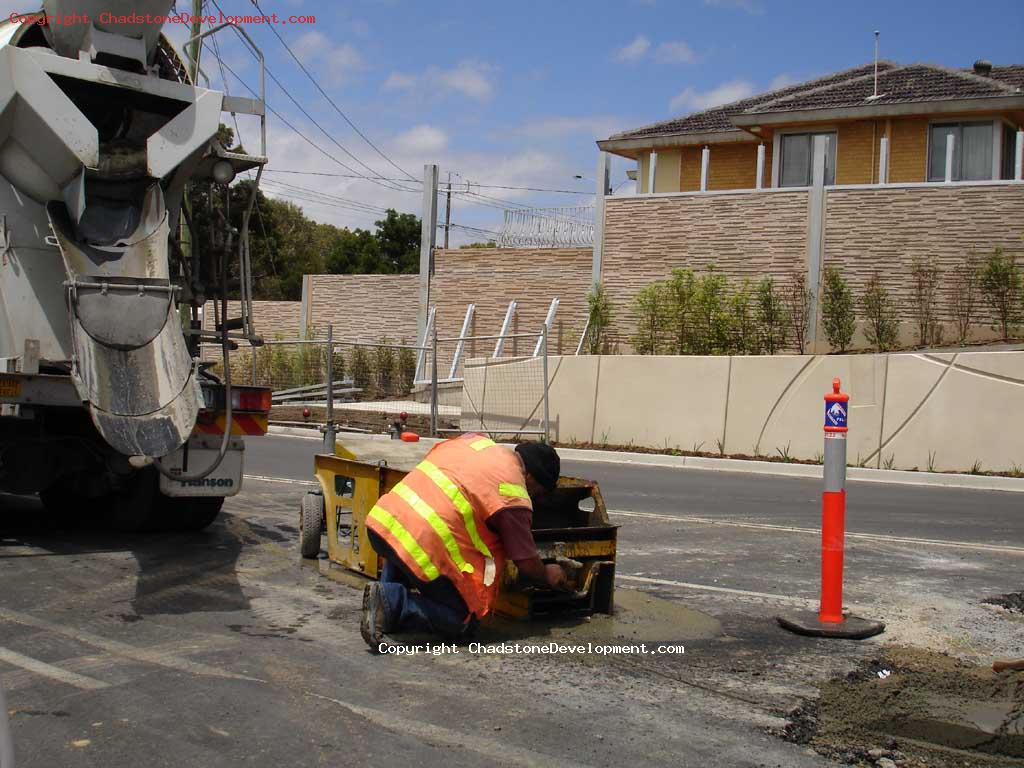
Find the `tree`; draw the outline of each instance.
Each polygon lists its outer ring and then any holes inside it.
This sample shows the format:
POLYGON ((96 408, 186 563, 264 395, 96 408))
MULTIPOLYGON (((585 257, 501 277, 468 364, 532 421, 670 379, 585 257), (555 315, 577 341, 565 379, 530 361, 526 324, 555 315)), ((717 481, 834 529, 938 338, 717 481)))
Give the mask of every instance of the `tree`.
POLYGON ((729 347, 722 351, 755 355, 760 354, 762 348, 761 343, 761 336, 756 314, 754 293, 749 280, 744 280, 740 287, 729 296, 729 312, 730 340, 729 347))
POLYGON ((589 354, 607 354, 609 347, 608 331, 612 321, 613 313, 610 299, 603 284, 599 282, 587 293, 588 317, 586 347, 589 354))
POLYGON ((667 307, 667 297, 664 283, 657 282, 643 288, 634 298, 634 309, 638 317, 637 328, 631 340, 635 351, 639 354, 656 354, 661 350, 667 307))
POLYGON ((677 268, 672 271, 671 277, 667 284, 668 298, 668 311, 675 353, 681 355, 690 353, 694 345, 694 316, 694 301, 696 290, 696 280, 692 270, 677 268))
POLYGON ((869 342, 880 352, 884 352, 894 348, 898 340, 898 318, 895 306, 888 291, 884 288, 879 274, 875 273, 865 286, 865 292, 861 300, 862 308, 866 319, 865 334, 869 342))
POLYGON ((763 334, 764 347, 769 355, 773 355, 779 350, 785 347, 787 335, 787 328, 790 318, 782 297, 775 289, 774 278, 766 277, 759 284, 757 290, 757 315, 760 322, 763 334))
POLYGON ((941 343, 943 332, 942 326, 937 317, 938 290, 940 275, 938 267, 922 259, 915 259, 912 265, 911 273, 913 290, 911 300, 913 311, 917 325, 918 343, 923 346, 937 345, 941 343))
POLYGON ((963 344, 967 339, 977 311, 978 289, 980 272, 975 255, 969 253, 954 267, 949 289, 949 304, 956 323, 957 342, 963 344))
POLYGON ((994 328, 1000 331, 1003 341, 1009 341, 1013 327, 1019 324, 1021 315, 1020 303, 1022 288, 1022 275, 1014 255, 1005 253, 1002 248, 997 248, 986 259, 981 271, 980 282, 981 290, 987 301, 996 314, 997 324, 994 328))
POLYGON ((855 316, 853 295, 846 282, 835 267, 830 266, 825 268, 822 301, 822 318, 826 337, 834 350, 844 352, 849 348, 855 329, 855 316))
POLYGON ((726 305, 726 279, 724 275, 716 271, 712 264, 707 273, 696 278, 694 286, 694 317, 693 353, 703 355, 719 354, 729 349, 729 340, 730 320, 726 305))
POLYGON ((798 354, 804 354, 806 350, 806 336, 811 309, 812 295, 807 286, 806 272, 798 269, 791 273, 784 300, 785 308, 789 318, 789 324, 793 334, 793 340, 798 354))
POLYGON ((385 218, 375 222, 376 230, 375 236, 377 243, 381 271, 406 274, 416 273, 419 269, 421 230, 420 219, 413 214, 397 212, 393 209, 388 209, 385 218))

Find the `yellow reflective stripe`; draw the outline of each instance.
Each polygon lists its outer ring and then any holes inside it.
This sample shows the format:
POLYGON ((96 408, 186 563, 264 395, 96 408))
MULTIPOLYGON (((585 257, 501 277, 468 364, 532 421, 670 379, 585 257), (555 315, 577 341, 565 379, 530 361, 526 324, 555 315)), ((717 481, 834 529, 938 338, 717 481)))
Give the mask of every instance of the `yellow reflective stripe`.
POLYGON ((432 581, 440 575, 439 571, 426 553, 419 545, 411 534, 389 513, 379 506, 374 506, 371 510, 369 517, 381 523, 398 541, 420 567, 428 579, 432 581))
POLYGON ((526 489, 521 485, 509 483, 501 483, 499 486, 499 494, 503 496, 516 498, 529 499, 529 495, 526 489))
POLYGON ((496 444, 490 438, 481 438, 471 442, 470 446, 473 450, 480 451, 496 444))
POLYGON ((450 529, 431 506, 406 485, 400 483, 393 488, 393 492, 409 504, 434 530, 441 539, 446 549, 460 571, 468 573, 474 572, 474 567, 466 562, 450 529))
POLYGON ((424 459, 416 468, 428 476, 453 503, 461 514, 469 536, 475 548, 486 558, 492 558, 490 550, 480 537, 476 524, 472 506, 455 483, 442 471, 431 462, 424 459))

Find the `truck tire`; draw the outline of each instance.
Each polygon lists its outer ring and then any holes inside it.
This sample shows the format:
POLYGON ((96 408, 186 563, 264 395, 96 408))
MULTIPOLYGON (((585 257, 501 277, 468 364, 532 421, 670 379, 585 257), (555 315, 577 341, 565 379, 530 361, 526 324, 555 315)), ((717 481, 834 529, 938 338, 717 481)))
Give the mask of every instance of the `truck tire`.
POLYGON ((112 530, 131 533, 148 531, 152 529, 156 521, 155 509, 158 495, 158 478, 156 470, 151 467, 147 467, 136 472, 126 480, 122 488, 94 501, 103 523, 112 530))
POLYGON ((174 498, 161 495, 159 505, 159 515, 161 526, 164 530, 193 532, 203 530, 214 522, 220 513, 224 502, 224 497, 184 497, 174 498))
POLYGON ((321 548, 321 538, 324 526, 324 500, 322 494, 318 492, 306 492, 302 498, 299 524, 300 532, 300 552, 302 557, 312 559, 319 555, 321 548))

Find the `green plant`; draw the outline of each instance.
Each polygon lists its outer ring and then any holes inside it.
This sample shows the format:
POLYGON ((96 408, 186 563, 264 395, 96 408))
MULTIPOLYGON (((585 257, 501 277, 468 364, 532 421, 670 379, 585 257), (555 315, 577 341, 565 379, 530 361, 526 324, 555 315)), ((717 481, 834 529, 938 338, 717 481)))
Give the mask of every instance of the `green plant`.
POLYGON ((927 467, 927 471, 934 472, 935 468, 936 452, 928 450, 928 454, 927 467))
POLYGON ((830 266, 825 268, 822 298, 822 318, 825 335, 833 349, 841 353, 848 351, 855 329, 855 318, 853 294, 837 268, 830 266))
POLYGON ((762 335, 758 319, 757 306, 753 289, 749 280, 744 280, 740 287, 730 296, 728 301, 729 313, 728 319, 730 332, 728 346, 723 351, 754 355, 760 354, 762 349, 762 335))
POLYGON ((397 360, 397 371, 398 385, 402 394, 407 394, 413 389, 417 360, 417 356, 416 351, 405 346, 407 341, 402 339, 402 348, 398 351, 397 360))
POLYGON ((823 464, 824 456, 822 452, 816 452, 814 458, 814 463, 819 464, 823 464))
POLYGON ((943 333, 943 328, 937 317, 938 289, 941 274, 938 267, 920 258, 913 261, 911 269, 912 287, 911 304, 917 327, 918 343, 923 346, 929 346, 941 344, 943 333))
POLYGON ((396 357, 394 348, 390 346, 389 338, 385 336, 378 341, 380 346, 374 347, 374 363, 376 382, 379 392, 384 395, 390 395, 394 386, 396 357))
POLYGON ((785 347, 790 320, 788 311, 782 296, 776 289, 774 279, 770 277, 766 277, 758 284, 756 300, 758 317, 763 335, 764 348, 769 355, 773 355, 778 351, 785 347))
POLYGON ((890 456, 883 460, 883 468, 887 470, 893 470, 895 463, 895 459, 894 454, 890 454, 890 456))
POLYGON ((887 351, 897 346, 899 325, 896 307, 889 294, 882 284, 880 275, 876 272, 866 284, 864 294, 861 299, 861 305, 866 319, 865 334, 870 344, 881 352, 887 351))
POLYGON ((613 317, 613 312, 611 302, 603 283, 598 282, 587 294, 588 314, 587 340, 585 345, 589 354, 607 354, 609 350, 609 342, 608 333, 613 317))
POLYGON ((976 256, 969 252, 953 269, 949 290, 949 299, 950 309, 956 323, 957 341, 962 344, 967 340, 977 308, 980 272, 976 256))
POLYGON ((725 444, 723 439, 716 439, 716 444, 717 452, 719 456, 725 456, 725 444))
POLYGON ((969 474, 975 475, 982 474, 982 462, 979 460, 975 460, 970 469, 969 474))
POLYGON ((369 354, 364 346, 355 346, 350 357, 350 363, 351 375, 355 386, 364 390, 364 395, 368 395, 372 380, 372 367, 369 354))
POLYGON ((699 443, 694 443, 692 449, 692 453, 696 454, 700 453, 705 443, 703 441, 699 443))
POLYGON ((695 276, 691 270, 675 268, 666 286, 668 301, 668 324, 672 335, 674 352, 680 355, 688 354, 692 351, 694 343, 693 313, 696 284, 695 276))
POLYGON ((784 463, 792 463, 794 459, 790 453, 791 443, 787 443, 784 448, 780 447, 776 447, 776 451, 784 463))
POLYGON ((1019 464, 1014 462, 1011 469, 1009 473, 1011 477, 1018 478, 1024 476, 1024 472, 1019 464))
POLYGON ((806 350, 806 336, 811 308, 812 295, 807 286, 806 272, 798 269, 793 271, 790 275, 789 282, 784 297, 785 310, 788 317, 788 322, 795 348, 798 354, 803 354, 806 350))
POLYGON ((997 248, 986 259, 981 269, 980 280, 980 288, 988 303, 995 313, 998 324, 993 328, 1000 331, 1004 342, 1009 340, 1012 328, 1020 322, 1021 312, 1020 303, 1022 288, 1022 274, 1014 255, 1005 253, 1002 248, 997 248))
POLYGON ((645 287, 635 296, 633 304, 638 319, 636 332, 631 340, 635 351, 639 354, 657 354, 661 348, 667 314, 668 297, 664 283, 656 282, 645 287))
POLYGON ((724 275, 716 271, 712 264, 707 272, 696 279, 694 289, 694 336, 693 353, 706 355, 717 354, 728 351, 729 341, 730 318, 726 308, 726 291, 727 283, 724 275))

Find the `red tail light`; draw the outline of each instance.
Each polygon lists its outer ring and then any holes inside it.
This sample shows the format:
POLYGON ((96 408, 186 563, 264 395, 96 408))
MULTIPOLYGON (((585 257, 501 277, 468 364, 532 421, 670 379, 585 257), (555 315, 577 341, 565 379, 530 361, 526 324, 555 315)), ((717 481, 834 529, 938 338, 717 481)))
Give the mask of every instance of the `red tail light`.
POLYGON ((237 411, 270 413, 271 408, 271 390, 264 388, 232 388, 232 408, 237 411))

